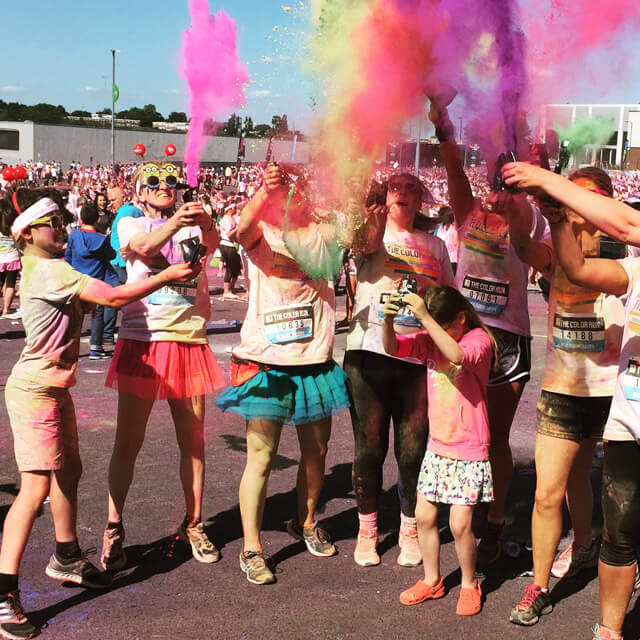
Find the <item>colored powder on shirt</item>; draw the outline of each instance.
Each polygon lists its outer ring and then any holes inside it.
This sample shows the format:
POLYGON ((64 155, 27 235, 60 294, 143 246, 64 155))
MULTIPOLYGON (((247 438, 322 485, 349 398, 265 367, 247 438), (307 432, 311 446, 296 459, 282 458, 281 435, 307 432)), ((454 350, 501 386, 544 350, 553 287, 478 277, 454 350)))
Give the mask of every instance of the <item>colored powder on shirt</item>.
POLYGON ((210 15, 208 0, 190 0, 191 26, 183 32, 180 71, 187 83, 190 97, 189 102, 189 110, 191 118, 186 144, 184 160, 187 166, 187 178, 190 186, 196 186, 200 155, 206 143, 204 128, 206 119, 218 119, 226 109, 240 108, 244 103, 244 87, 249 81, 247 70, 239 58, 236 43, 236 27, 234 21, 223 11, 219 11, 216 16, 210 15))

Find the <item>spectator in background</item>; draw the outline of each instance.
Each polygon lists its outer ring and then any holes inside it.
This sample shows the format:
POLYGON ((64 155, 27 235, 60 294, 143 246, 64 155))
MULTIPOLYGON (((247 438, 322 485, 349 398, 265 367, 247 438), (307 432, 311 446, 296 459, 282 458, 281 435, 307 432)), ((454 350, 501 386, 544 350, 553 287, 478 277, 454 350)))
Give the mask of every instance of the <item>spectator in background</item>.
POLYGON ((439 208, 438 214, 440 221, 435 230, 435 235, 443 240, 447 249, 452 268, 454 275, 456 274, 458 254, 458 234, 455 225, 453 210, 446 205, 439 208))
POLYGON ((99 233, 106 234, 110 232, 115 216, 115 212, 109 210, 107 206, 108 204, 107 196, 103 193, 100 192, 95 195, 94 204, 98 212, 98 220, 96 224, 96 229, 99 233))
MULTIPOLYGON (((107 272, 114 254, 107 237, 96 230, 98 219, 98 211, 92 203, 82 207, 80 215, 81 219, 81 226, 71 232, 67 244, 65 255, 65 260, 76 270, 98 280, 105 282, 107 278, 107 272)), ((105 307, 98 304, 91 318, 90 360, 96 360, 110 357, 111 353, 106 352, 103 345, 105 322, 109 322, 111 329, 111 323, 115 322, 115 314, 112 309, 105 315, 105 307)))

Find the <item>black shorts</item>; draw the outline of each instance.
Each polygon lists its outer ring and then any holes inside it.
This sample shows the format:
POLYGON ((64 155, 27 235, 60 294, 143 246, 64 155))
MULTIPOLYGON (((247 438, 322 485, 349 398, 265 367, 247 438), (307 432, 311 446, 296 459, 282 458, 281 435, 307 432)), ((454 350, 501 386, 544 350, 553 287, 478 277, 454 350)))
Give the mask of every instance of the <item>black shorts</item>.
POLYGON ((608 416, 612 400, 611 396, 587 397, 578 397, 542 390, 537 406, 537 414, 536 429, 539 434, 580 442, 590 438, 601 439, 608 416))
POLYGON ((7 288, 15 288, 17 277, 21 270, 12 270, 8 271, 6 270, 0 272, 0 288, 6 284, 7 288))
POLYGON ((497 386, 516 381, 526 382, 530 379, 531 359, 531 337, 515 334, 500 328, 488 327, 496 341, 498 353, 498 360, 496 370, 492 372, 491 376, 488 382, 488 386, 497 386))

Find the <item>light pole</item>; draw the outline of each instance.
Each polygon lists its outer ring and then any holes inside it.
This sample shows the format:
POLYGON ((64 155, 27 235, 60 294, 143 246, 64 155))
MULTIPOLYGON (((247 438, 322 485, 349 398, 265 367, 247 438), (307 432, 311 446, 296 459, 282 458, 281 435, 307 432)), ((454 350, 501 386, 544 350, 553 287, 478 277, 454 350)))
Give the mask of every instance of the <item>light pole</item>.
POLYGON ((119 92, 115 80, 116 53, 120 53, 120 50, 114 49, 111 50, 112 56, 112 97, 111 130, 111 148, 112 168, 114 172, 114 179, 115 177, 115 103, 119 95, 119 92))
POLYGON ((416 142, 415 159, 415 174, 419 179, 420 159, 420 141, 421 135, 422 113, 421 109, 418 119, 418 126, 416 142))

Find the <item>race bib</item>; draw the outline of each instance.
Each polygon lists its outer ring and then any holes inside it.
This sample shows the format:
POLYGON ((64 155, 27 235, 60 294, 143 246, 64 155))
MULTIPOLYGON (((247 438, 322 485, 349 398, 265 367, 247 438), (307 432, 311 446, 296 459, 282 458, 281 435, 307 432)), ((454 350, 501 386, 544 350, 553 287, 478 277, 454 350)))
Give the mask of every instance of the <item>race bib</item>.
POLYGON ((267 310, 264 314, 264 326, 266 341, 272 344, 280 344, 297 341, 312 339, 314 334, 314 324, 313 309, 312 305, 293 305, 295 306, 284 307, 267 310))
POLYGON ((627 368, 623 377, 623 386, 626 398, 631 401, 640 401, 640 358, 634 357, 629 360, 627 368))
POLYGON ((566 313, 562 314, 556 313, 554 316, 552 342, 554 347, 568 351, 591 352, 600 352, 605 350, 605 325, 604 318, 591 314, 572 314, 566 313))
POLYGON ((156 305, 181 306, 193 306, 195 303, 198 285, 196 280, 192 280, 184 283, 170 282, 147 297, 148 304, 156 305))
POLYGON ((509 283, 495 279, 487 278, 481 278, 473 276, 465 276, 462 284, 461 293, 472 305, 478 312, 488 315, 500 315, 504 312, 508 299, 509 283))
MULTIPOLYGON (((422 326, 408 306, 400 307, 399 313, 393 318, 394 325, 408 326, 421 328, 422 326)), ((378 306, 377 318, 379 323, 382 324, 384 317, 383 308, 391 294, 390 292, 382 292, 379 297, 377 308, 378 306)))

